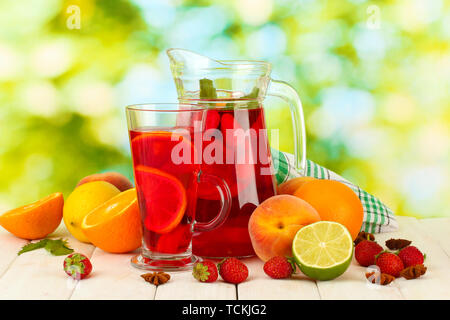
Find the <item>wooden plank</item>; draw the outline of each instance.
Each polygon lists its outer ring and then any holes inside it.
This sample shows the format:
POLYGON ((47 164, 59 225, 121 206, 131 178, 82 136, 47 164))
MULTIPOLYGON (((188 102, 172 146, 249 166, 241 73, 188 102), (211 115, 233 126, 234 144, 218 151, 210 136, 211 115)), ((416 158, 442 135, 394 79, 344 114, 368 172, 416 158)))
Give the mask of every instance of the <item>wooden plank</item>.
POLYGON ((450 299, 450 277, 448 273, 449 257, 448 234, 450 218, 419 220, 407 217, 398 217, 400 228, 399 232, 376 235, 377 241, 383 245, 385 240, 392 238, 406 238, 412 240, 414 245, 427 254, 426 264, 428 268, 427 274, 422 278, 413 280, 397 279, 388 286, 378 286, 368 283, 365 278, 366 268, 358 266, 355 260, 345 274, 332 281, 314 282, 299 274, 288 280, 274 280, 267 277, 262 270, 262 263, 256 258, 244 260, 250 271, 249 280, 237 286, 219 280, 213 284, 200 283, 193 278, 190 272, 171 273, 172 279, 167 283, 156 288, 142 280, 139 276, 142 272, 131 267, 129 261, 132 254, 119 255, 106 253, 87 244, 80 243, 69 235, 62 225, 52 238, 67 237, 71 246, 77 251, 87 255, 92 261, 94 270, 90 277, 79 282, 73 281, 63 273, 62 264, 64 257, 53 257, 43 249, 17 256, 17 252, 27 241, 19 239, 2 230, 0 232, 0 242, 2 246, 0 253, 0 299, 184 299, 257 299, 261 300, 276 299, 450 299))
MULTIPOLYGON (((352 263, 347 271, 339 277, 331 281, 317 281, 320 295, 322 299, 335 299, 339 300, 352 299, 377 300, 396 300, 403 299, 402 293, 396 282, 396 281, 386 286, 381 286, 371 283, 366 279, 365 274, 368 268, 360 266, 354 257, 352 263)), ((376 234, 376 240, 382 245, 384 245, 385 240, 396 236, 396 233, 384 233, 380 234, 376 234)))
POLYGON ((321 298, 326 300, 330 299, 339 300, 353 299, 372 300, 398 300, 403 298, 399 289, 394 282, 386 286, 381 286, 370 283, 365 277, 366 269, 365 267, 359 266, 355 260, 353 260, 351 265, 343 275, 331 281, 317 281, 317 284, 321 298))
POLYGON ((292 279, 284 279, 276 280, 272 279, 265 274, 263 270, 263 262, 257 258, 243 260, 249 268, 249 278, 244 282, 238 285, 238 299, 243 300, 249 299, 262 300, 303 300, 320 299, 320 297, 315 281, 309 279, 303 275, 294 275, 292 279))
POLYGON ((96 300, 94 299, 121 300, 133 299, 138 300, 150 300, 154 299, 156 288, 155 286, 144 281, 139 275, 146 272, 133 268, 130 264, 130 258, 135 254, 109 254, 100 249, 96 248, 92 256, 91 260, 93 267, 93 271, 90 277, 79 282, 70 299, 79 300, 96 300))
POLYGON ((411 280, 401 279, 397 279, 396 282, 400 289, 403 296, 407 299, 450 299, 450 276, 448 272, 450 263, 450 258, 435 239, 432 231, 424 231, 420 225, 424 221, 406 217, 399 217, 399 221, 400 229, 396 236, 397 237, 405 238, 413 241, 413 245, 415 245, 423 252, 427 254, 425 264, 428 269, 426 274, 422 278, 411 280))
POLYGON ((18 256, 17 255, 18 251, 26 244, 29 242, 29 241, 18 238, 13 235, 4 229, 0 227, 0 248, 1 246, 0 255, 0 278, 4 274, 13 262, 18 256))
POLYGON ((346 273, 339 278, 330 282, 318 282, 320 292, 322 299, 398 299, 402 298, 407 299, 450 299, 450 278, 448 274, 448 266, 450 262, 448 257, 436 241, 430 236, 424 232, 420 225, 422 222, 410 217, 398 217, 400 229, 397 233, 384 233, 376 235, 376 239, 380 244, 384 246, 387 239, 394 238, 403 238, 411 240, 421 250, 427 254, 428 258, 425 264, 428 268, 427 274, 423 277, 412 281, 401 278, 397 279, 388 286, 375 286, 364 282, 364 278, 365 268, 356 265, 355 261, 346 273))
POLYGON ((418 227, 420 227, 421 231, 439 243, 439 244, 450 258, 450 218, 431 218, 429 219, 422 219, 418 220, 418 227))
POLYGON ((174 272, 170 273, 171 277, 171 280, 165 284, 157 287, 155 298, 157 300, 236 300, 236 286, 232 284, 226 283, 219 279, 214 283, 201 283, 195 279, 190 271, 184 272, 174 272))
MULTIPOLYGON (((17 257, 0 279, 0 299, 68 299, 71 295, 75 285, 71 278, 66 275, 63 269, 63 261, 66 256, 53 256, 42 249, 23 254, 17 257)), ((64 237, 68 239, 70 246, 76 251, 84 254, 90 257, 94 249, 92 245, 82 243, 72 237, 61 227, 53 236, 52 238, 64 237)))

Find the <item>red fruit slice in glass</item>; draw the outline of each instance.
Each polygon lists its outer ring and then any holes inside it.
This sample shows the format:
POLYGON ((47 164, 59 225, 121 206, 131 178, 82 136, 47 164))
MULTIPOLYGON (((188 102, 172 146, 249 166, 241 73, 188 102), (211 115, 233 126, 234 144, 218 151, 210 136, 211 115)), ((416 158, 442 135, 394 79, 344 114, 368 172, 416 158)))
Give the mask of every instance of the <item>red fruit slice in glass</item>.
POLYGON ((205 130, 218 128, 220 121, 220 116, 218 112, 214 110, 208 110, 206 114, 205 126, 205 130))
POLYGON ((140 134, 131 140, 131 147, 133 155, 133 160, 135 164, 147 166, 161 169, 164 171, 180 173, 185 172, 190 172, 194 171, 194 160, 195 150, 191 138, 192 135, 182 135, 178 133, 167 131, 153 131, 140 134), (174 154, 171 153, 175 150, 174 154))
POLYGON ((227 145, 234 153, 236 159, 238 164, 255 164, 257 160, 258 135, 258 131, 253 128, 243 127, 236 117, 241 118, 240 120, 244 123, 246 120, 248 123, 248 114, 235 113, 234 117, 231 113, 222 114, 221 123, 221 128, 224 139, 227 145))
MULTIPOLYGON (((244 191, 251 181, 254 181, 255 177, 254 175, 255 165, 248 163, 235 163, 235 153, 231 147, 221 141, 223 150, 223 153, 221 163, 203 164, 202 167, 202 172, 220 177, 225 180, 230 190, 232 198, 234 197, 240 192, 244 191), (231 163, 227 163, 227 154, 231 154, 231 163)), ((198 197, 207 200, 220 200, 221 196, 215 185, 208 182, 201 182, 198 186, 198 197)))
POLYGON ((140 204, 145 207, 141 209, 144 216, 144 226, 149 230, 163 234, 171 231, 178 226, 183 217, 187 203, 186 191, 181 182, 175 177, 158 169, 140 165, 138 165, 135 171, 135 176, 140 204))
POLYGON ((186 252, 191 240, 192 236, 192 229, 190 224, 181 224, 176 228, 169 233, 163 234, 159 236, 156 246, 155 251, 161 253, 173 254, 186 252))
POLYGON ((223 136, 223 138, 226 142, 228 146, 234 148, 237 142, 237 137, 234 136, 236 132, 236 131, 241 132, 242 132, 242 127, 232 114, 228 113, 226 113, 222 115, 220 124, 223 136))
MULTIPOLYGON (((249 144, 258 142, 257 136, 252 136, 242 137, 234 136, 234 134, 246 135, 247 133, 236 119, 231 112, 229 113, 223 113, 220 118, 220 128, 222 132, 222 139, 219 140, 222 145, 222 154, 221 163, 203 164, 202 171, 209 174, 215 175, 224 179, 229 187, 232 197, 234 197, 239 193, 244 191, 254 178, 254 173, 257 157, 250 153, 255 149, 249 144), (245 142, 242 145, 241 141, 245 142)), ((207 200, 220 200, 220 194, 215 186, 207 182, 199 184, 198 197, 207 200)), ((203 148, 203 155, 204 159, 209 154, 205 151, 210 142, 205 142, 203 148)))

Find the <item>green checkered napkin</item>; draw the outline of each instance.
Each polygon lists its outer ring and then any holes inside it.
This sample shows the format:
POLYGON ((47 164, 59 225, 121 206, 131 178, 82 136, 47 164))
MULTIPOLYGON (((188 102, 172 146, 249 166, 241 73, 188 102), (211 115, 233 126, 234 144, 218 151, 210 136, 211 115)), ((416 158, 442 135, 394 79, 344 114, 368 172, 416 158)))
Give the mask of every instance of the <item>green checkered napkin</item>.
MULTIPOLYGON (((311 177, 322 179, 335 180, 343 183, 350 187, 359 197, 364 209, 364 218, 361 230, 372 233, 391 232, 398 230, 398 223, 392 211, 377 198, 346 180, 334 172, 327 169, 307 159, 306 171, 304 175, 311 177)), ((296 170, 294 166, 294 155, 285 153, 272 149, 272 157, 276 175, 277 183, 280 184, 292 178, 301 176, 296 170)))

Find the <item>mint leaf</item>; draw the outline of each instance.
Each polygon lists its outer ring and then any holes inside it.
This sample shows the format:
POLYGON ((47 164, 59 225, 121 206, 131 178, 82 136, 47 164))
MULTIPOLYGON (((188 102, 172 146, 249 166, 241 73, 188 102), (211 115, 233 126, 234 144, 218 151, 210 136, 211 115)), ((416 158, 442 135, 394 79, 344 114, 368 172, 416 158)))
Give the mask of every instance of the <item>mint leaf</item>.
POLYGON ((255 87, 251 90, 253 91, 247 95, 244 96, 240 99, 256 99, 258 98, 260 89, 257 87, 255 87))
MULTIPOLYGON (((205 78, 199 80, 200 91, 199 95, 201 100, 213 100, 217 99, 217 91, 214 85, 213 80, 205 78)), ((258 87, 254 87, 250 93, 239 98, 243 100, 247 99, 250 100, 247 104, 249 108, 259 108, 259 102, 255 100, 257 99, 260 93, 260 89, 258 87)), ((235 102, 226 103, 226 107, 231 109, 235 108, 235 102)), ((209 106, 214 107, 215 105, 211 103, 209 106)), ((225 100, 227 99, 222 99, 225 100)))
POLYGON ((18 255, 31 251, 39 249, 44 248, 51 254, 56 256, 67 255, 74 251, 68 245, 66 240, 60 239, 55 240, 51 239, 43 239, 38 242, 34 243, 30 243, 22 247, 22 248, 18 253, 18 255))
POLYGON ((200 79, 199 83, 200 85, 200 99, 210 100, 211 99, 217 99, 217 93, 212 80, 205 78, 204 79, 200 79))
POLYGON ((45 249, 53 255, 57 256, 66 255, 67 255, 73 252, 73 248, 72 250, 67 244, 67 241, 62 239, 54 240, 49 239, 45 247, 45 249))
POLYGON ((34 243, 30 243, 22 247, 22 248, 18 253, 18 255, 20 255, 24 253, 42 248, 43 248, 46 246, 48 239, 43 239, 38 242, 34 243))
POLYGON ((247 99, 252 100, 247 103, 249 108, 258 108, 259 104, 259 102, 257 101, 252 101, 257 99, 259 95, 259 91, 260 91, 258 87, 254 87, 251 93, 242 97, 241 99, 247 99))

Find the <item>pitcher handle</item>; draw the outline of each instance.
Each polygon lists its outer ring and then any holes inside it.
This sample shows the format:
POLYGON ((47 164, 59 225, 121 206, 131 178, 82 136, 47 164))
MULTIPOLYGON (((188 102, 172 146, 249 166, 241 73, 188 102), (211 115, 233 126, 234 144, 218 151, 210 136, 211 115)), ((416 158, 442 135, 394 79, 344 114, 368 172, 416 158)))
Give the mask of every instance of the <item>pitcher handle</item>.
POLYGON ((306 134, 304 117, 302 105, 299 95, 293 87, 287 83, 283 81, 271 79, 271 83, 267 95, 280 98, 288 103, 291 111, 295 142, 294 144, 295 166, 296 170, 304 177, 306 170, 306 134))
POLYGON ((220 195, 221 207, 217 216, 208 222, 196 222, 194 225, 194 233, 209 231, 217 228, 221 226, 227 218, 230 212, 232 198, 230 190, 227 183, 221 178, 214 175, 204 173, 200 172, 198 176, 198 183, 207 182, 215 185, 220 195))

